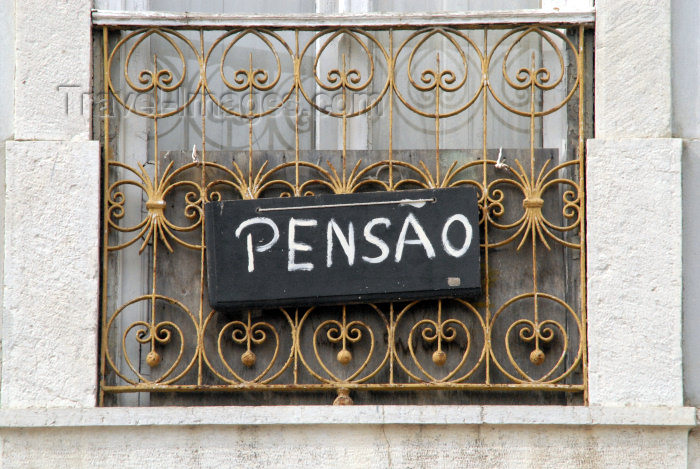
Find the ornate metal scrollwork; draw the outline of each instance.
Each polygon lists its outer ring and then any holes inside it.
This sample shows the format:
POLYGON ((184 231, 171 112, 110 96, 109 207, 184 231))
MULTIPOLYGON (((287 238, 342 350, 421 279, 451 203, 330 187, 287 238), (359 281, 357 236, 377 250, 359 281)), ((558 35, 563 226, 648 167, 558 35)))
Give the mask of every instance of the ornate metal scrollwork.
MULTIPOLYGON (((579 142, 583 142, 583 27, 564 30, 534 24, 497 31, 495 45, 487 44, 491 31, 442 26, 406 31, 335 28, 313 31, 302 38, 303 26, 289 29, 234 29, 217 33, 199 30, 199 45, 185 30, 154 28, 124 32, 112 47, 105 34, 105 97, 152 127, 153 153, 135 164, 111 150, 105 160, 104 207, 104 289, 102 336, 102 391, 107 392, 231 389, 340 389, 345 403, 350 389, 529 389, 585 391, 585 365, 585 297, 546 290, 541 256, 575 252, 580 271, 568 274, 577 282, 585 280, 583 147, 557 162, 537 156, 535 122, 566 107, 578 111, 579 142), (473 185, 478 191, 485 295, 472 301, 453 299, 299 309, 251 310, 230 317, 211 310, 206 300, 203 203, 230 197, 248 199, 270 196, 298 197, 322 192, 343 193, 460 186, 473 185), (397 160, 391 139, 384 158, 348 161, 346 123, 394 100, 415 117, 435 123, 435 160, 397 160), (158 122, 195 110, 195 98, 202 100, 202 158, 183 164, 160 164, 158 122), (207 159, 205 126, 207 102, 249 126, 248 165, 207 159), (482 105, 483 149, 479 159, 441 163, 440 123, 482 105), (291 102, 295 105, 295 157, 276 164, 253 158, 253 123, 272 118, 291 102), (342 121, 341 162, 333 164, 327 158, 305 159, 299 143, 299 108, 304 103, 318 113, 342 121), (487 132, 493 107, 528 124, 530 146, 507 166, 489 157, 487 132), (130 250, 149 260, 143 294, 124 299, 108 286, 118 256, 130 250), (165 295, 159 261, 176 262, 182 254, 199 261, 186 285, 178 287, 190 300, 180 300, 172 286, 165 295), (218 95, 215 79, 224 91, 248 96, 248 108, 233 108, 218 95), (339 110, 320 106, 313 96, 318 90, 343 96, 339 110), (506 269, 503 256, 513 258, 508 268, 522 270, 526 283, 499 282, 506 269), (270 107, 254 108, 253 97, 274 90, 281 98, 270 107), (189 96, 172 109, 163 105, 164 95, 184 90, 189 96), (357 108, 350 105, 353 94, 371 91, 373 97, 357 108), (158 42, 168 55, 150 54, 149 42, 158 42), (524 102, 515 102, 508 93, 529 93, 524 102), (256 43, 260 54, 244 50, 243 43, 256 43), (533 51, 527 46, 534 38, 541 47, 533 51), (130 100, 128 92, 148 99, 130 100), (528 261, 515 265, 517 255, 528 261)), ((385 124, 397 132, 391 112, 385 124)), ((110 133, 105 131, 105 147, 111 149, 110 133)))

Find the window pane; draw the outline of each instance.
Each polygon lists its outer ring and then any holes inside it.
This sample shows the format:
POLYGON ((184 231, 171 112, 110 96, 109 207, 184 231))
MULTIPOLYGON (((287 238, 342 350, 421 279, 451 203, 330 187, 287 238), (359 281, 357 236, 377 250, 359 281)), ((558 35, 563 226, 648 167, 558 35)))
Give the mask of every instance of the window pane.
POLYGON ((440 1, 428 0, 375 0, 374 11, 385 12, 448 12, 481 11, 510 10, 535 9, 540 8, 540 0, 444 0, 440 1))
POLYGON ((311 13, 315 12, 315 4, 314 0, 258 0, 254 1, 240 0, 151 0, 149 9, 155 11, 182 12, 219 13, 240 14, 277 14, 300 13, 311 13))

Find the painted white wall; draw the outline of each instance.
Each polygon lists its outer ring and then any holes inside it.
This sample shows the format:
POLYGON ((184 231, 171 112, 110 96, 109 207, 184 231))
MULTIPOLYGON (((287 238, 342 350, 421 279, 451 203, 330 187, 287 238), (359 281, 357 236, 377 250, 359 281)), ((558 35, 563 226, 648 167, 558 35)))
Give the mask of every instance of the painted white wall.
MULTIPOLYGON (((700 37, 697 33, 697 25, 700 20, 700 8, 695 0, 674 0, 673 5, 672 28, 673 60, 672 66, 673 76, 673 137, 682 138, 684 143, 682 164, 683 176, 683 342, 685 404, 700 407, 700 328, 700 237, 700 186, 698 182, 700 177, 700 37)), ((700 433, 697 429, 690 432, 688 456, 689 467, 700 467, 700 433)))
MULTIPOLYGON (((14 129, 14 72, 15 68, 14 45, 14 1, 0 2, 0 65, 0 114, 0 220, 4 220, 5 208, 5 142, 13 137, 14 129)), ((5 231, 0 229, 0 278, 4 278, 4 245, 5 231)), ((0 305, 3 305, 3 291, 0 287, 0 305)), ((0 313, 0 332, 2 329, 2 317, 0 313)), ((2 349, 2 343, 0 339, 0 358, 2 349)))
POLYGON ((13 133, 14 85, 14 1, 0 2, 0 63, 3 67, 0 67, 0 143, 12 137, 13 133))
POLYGON ((700 178, 700 85, 700 37, 697 33, 697 26, 700 21, 700 8, 695 0, 676 0, 673 4, 672 30, 673 50, 673 135, 684 140, 683 163, 683 229, 684 291, 683 295, 684 323, 684 377, 686 404, 700 406, 700 358, 700 274, 700 186, 697 182, 700 178))
POLYGON ((700 120, 699 116, 700 104, 700 52, 700 37, 696 26, 700 23, 700 8, 696 0, 674 0, 672 4, 672 40, 673 112, 673 133, 675 137, 690 139, 700 139, 700 120))

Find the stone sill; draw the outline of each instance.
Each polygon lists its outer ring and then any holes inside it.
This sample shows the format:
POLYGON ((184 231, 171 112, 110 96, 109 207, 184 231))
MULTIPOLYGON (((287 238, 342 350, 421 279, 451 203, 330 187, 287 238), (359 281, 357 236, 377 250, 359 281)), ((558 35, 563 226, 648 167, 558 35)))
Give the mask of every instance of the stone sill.
POLYGON ((577 426, 629 426, 690 428, 696 426, 696 409, 692 407, 604 407, 600 406, 580 407, 549 406, 396 406, 304 406, 186 407, 130 408, 90 408, 0 409, 0 429, 51 427, 193 426, 208 425, 232 426, 247 425, 483 425, 554 425, 577 426))

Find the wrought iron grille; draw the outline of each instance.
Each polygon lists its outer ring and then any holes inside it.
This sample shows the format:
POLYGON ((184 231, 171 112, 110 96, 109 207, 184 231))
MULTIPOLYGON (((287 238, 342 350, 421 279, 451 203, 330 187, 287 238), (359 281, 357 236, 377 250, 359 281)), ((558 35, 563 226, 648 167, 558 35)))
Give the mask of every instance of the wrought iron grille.
POLYGON ((584 133, 591 119, 587 114, 585 25, 400 25, 387 26, 337 27, 270 25, 237 27, 203 26, 126 28, 104 25, 98 78, 104 87, 100 129, 104 147, 104 215, 100 401, 119 393, 149 392, 272 391, 338 392, 337 403, 351 402, 350 391, 560 391, 586 393, 586 373, 584 133), (207 302, 203 203, 211 200, 270 197, 302 197, 314 194, 463 186, 473 185, 479 194, 483 295, 476 299, 449 298, 397 303, 250 310, 228 315, 212 310, 207 302), (563 144, 555 149, 544 147, 546 126, 559 126, 563 144), (410 133, 424 134, 431 145, 407 149, 410 133), (330 134, 338 145, 334 149, 319 143, 330 134), (523 145, 514 144, 513 133, 522 136, 523 145), (458 135, 464 135, 464 146, 454 144, 458 135), (281 127, 286 137, 272 136, 281 127))

